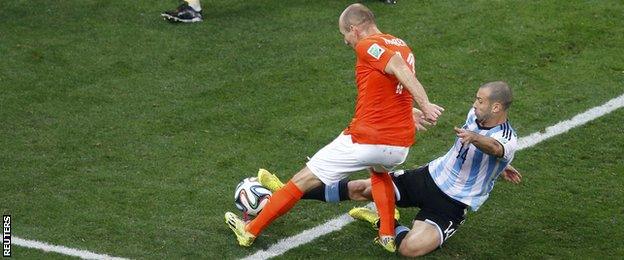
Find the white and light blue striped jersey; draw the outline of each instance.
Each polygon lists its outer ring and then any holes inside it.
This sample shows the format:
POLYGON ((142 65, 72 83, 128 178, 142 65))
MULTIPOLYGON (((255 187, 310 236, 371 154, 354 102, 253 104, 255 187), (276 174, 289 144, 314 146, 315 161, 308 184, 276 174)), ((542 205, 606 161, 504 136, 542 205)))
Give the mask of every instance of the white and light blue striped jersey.
POLYGON ((485 202, 497 179, 504 169, 513 159, 517 146, 517 137, 515 131, 511 126, 508 121, 491 128, 484 128, 479 126, 476 121, 476 116, 473 108, 469 112, 463 128, 475 132, 484 136, 492 137, 502 144, 504 151, 503 157, 498 157, 484 153, 472 144, 466 145, 462 145, 458 138, 456 138, 454 145, 445 155, 434 160, 429 163, 429 171, 433 179, 440 189, 450 197, 467 205, 474 211, 475 211, 485 202))

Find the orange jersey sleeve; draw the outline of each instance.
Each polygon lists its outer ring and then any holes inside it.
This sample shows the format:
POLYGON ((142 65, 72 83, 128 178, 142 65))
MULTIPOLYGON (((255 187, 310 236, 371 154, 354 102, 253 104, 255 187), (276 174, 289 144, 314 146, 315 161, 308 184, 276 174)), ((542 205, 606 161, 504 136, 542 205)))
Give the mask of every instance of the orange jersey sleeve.
POLYGON ((375 69, 381 71, 379 72, 384 72, 387 64, 390 59, 395 53, 395 52, 378 43, 372 38, 362 40, 357 44, 355 49, 357 58, 362 62, 366 63, 375 69))

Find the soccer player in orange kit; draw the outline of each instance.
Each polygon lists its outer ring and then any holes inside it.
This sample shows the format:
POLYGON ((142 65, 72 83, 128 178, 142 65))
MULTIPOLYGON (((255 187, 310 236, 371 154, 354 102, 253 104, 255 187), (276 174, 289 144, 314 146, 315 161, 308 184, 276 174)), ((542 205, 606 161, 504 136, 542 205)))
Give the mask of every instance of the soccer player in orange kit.
POLYGON ((386 173, 394 167, 403 163, 408 155, 409 147, 414 143, 415 123, 412 114, 413 100, 419 105, 424 120, 433 125, 444 109, 429 102, 426 92, 414 74, 414 55, 404 41, 391 35, 382 33, 377 27, 373 13, 362 4, 352 4, 345 9, 339 19, 339 28, 346 44, 354 48, 357 58, 356 67, 356 81, 358 92, 354 117, 348 127, 334 140, 315 154, 307 163, 305 167, 292 177, 285 186, 273 193, 269 202, 255 219, 247 224, 232 212, 225 213, 226 222, 235 234, 241 246, 250 246, 261 231, 277 218, 287 212, 300 200, 304 193, 324 183, 331 193, 331 187, 354 172, 368 168, 371 173, 372 195, 380 216, 380 223, 379 237, 375 240, 385 249, 392 252, 396 250, 395 244, 394 223, 395 196, 391 177, 386 173))

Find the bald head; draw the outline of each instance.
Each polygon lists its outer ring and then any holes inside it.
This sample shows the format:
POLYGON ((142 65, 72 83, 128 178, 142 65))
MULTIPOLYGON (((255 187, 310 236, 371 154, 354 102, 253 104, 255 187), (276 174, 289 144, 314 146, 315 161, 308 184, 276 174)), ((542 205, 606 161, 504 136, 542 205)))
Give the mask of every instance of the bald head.
POLYGON ((348 6, 343 12, 339 19, 339 26, 346 32, 350 31, 350 25, 362 26, 366 27, 370 25, 375 25, 375 19, 374 15, 371 10, 361 4, 357 3, 348 6))
POLYGON ((479 88, 483 89, 487 89, 486 88, 490 90, 490 96, 487 98, 492 102, 496 102, 500 103, 505 111, 511 106, 513 97, 511 89, 507 83, 503 81, 494 81, 496 82, 491 82, 484 84, 479 88))

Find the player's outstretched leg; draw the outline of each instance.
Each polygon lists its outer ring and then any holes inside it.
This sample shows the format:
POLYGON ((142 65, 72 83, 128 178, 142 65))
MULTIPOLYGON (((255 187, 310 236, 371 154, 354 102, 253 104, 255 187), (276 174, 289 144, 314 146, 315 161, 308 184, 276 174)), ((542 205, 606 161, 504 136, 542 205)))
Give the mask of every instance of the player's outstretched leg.
MULTIPOLYGON (((378 214, 374 211, 373 210, 366 207, 355 207, 348 212, 349 215, 355 219, 365 221, 370 223, 374 229, 379 229, 379 221, 380 219, 378 214)), ((397 222, 400 218, 400 215, 399 210, 395 209, 394 217, 397 222)))
POLYGON ((225 221, 228 226, 235 234, 237 238, 239 245, 247 247, 253 243, 255 236, 245 230, 245 226, 246 226, 245 222, 241 219, 235 214, 231 212, 225 212, 225 221))
POLYGON ((275 192, 285 186, 277 176, 269 172, 268 170, 264 169, 259 169, 257 178, 261 185, 267 188, 272 192, 275 192))
MULTIPOLYGON (((307 192, 303 195, 302 199, 310 199, 333 203, 336 203, 341 201, 350 200, 349 195, 349 190, 348 186, 349 180, 346 179, 328 186, 321 183, 319 186, 307 192)), ((259 183, 274 193, 286 185, 275 175, 264 169, 259 169, 257 177, 259 183)), ((369 199, 359 197, 354 200, 367 200, 369 199)), ((397 210, 394 214, 399 214, 397 210)))
MULTIPOLYGON (((258 237, 260 233, 276 219, 290 210, 301 198, 304 192, 319 186, 322 182, 305 166, 301 171, 294 175, 292 179, 282 188, 276 191, 260 213, 257 216, 242 229, 256 237, 258 237)), ((236 231, 241 229, 237 226, 236 231)))

